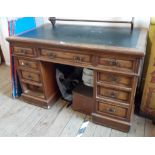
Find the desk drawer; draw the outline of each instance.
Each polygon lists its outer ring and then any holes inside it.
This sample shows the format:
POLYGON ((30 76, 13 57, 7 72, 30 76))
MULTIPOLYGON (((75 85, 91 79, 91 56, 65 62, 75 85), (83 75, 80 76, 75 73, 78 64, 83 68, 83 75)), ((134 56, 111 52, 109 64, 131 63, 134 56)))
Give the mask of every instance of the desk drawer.
POLYGON ((24 93, 28 95, 40 98, 45 98, 44 91, 43 92, 43 87, 41 86, 37 86, 30 84, 24 82, 23 84, 22 82, 23 92, 24 93))
POLYGON ((41 79, 39 74, 33 73, 26 71, 21 71, 22 78, 32 81, 39 82, 41 82, 41 79))
POLYGON ((132 77, 130 77, 122 75, 115 74, 111 73, 103 72, 97 72, 97 82, 105 82, 111 84, 122 86, 124 86, 130 88, 132 87, 132 77))
POLYGON ((99 112, 107 114, 113 116, 117 116, 123 118, 127 118, 127 113, 128 109, 123 107, 117 106, 110 104, 107 103, 103 101, 104 102, 97 102, 98 106, 98 110, 99 112))
POLYGON ((34 49, 30 48, 22 47, 14 47, 14 51, 13 49, 14 54, 19 55, 27 56, 30 57, 34 57, 35 56, 35 52, 34 49))
POLYGON ((111 69, 123 70, 132 71, 134 70, 134 64, 133 66, 134 62, 133 60, 127 60, 119 58, 115 59, 117 58, 104 57, 100 57, 102 58, 99 58, 99 66, 110 67, 111 67, 111 69))
POLYGON ((129 102, 130 94, 130 92, 121 91, 119 90, 115 90, 108 88, 106 88, 102 86, 97 86, 97 96, 102 98, 106 97, 111 99, 125 102, 129 102))
POLYGON ((27 60, 23 59, 19 59, 18 62, 20 67, 21 66, 26 67, 34 69, 38 69, 38 63, 34 61, 27 60))
POLYGON ((91 57, 90 55, 74 53, 70 52, 62 51, 64 52, 58 51, 46 50, 42 49, 40 53, 40 55, 47 58, 52 59, 55 61, 61 61, 77 63, 83 63, 90 64, 91 62, 91 57))

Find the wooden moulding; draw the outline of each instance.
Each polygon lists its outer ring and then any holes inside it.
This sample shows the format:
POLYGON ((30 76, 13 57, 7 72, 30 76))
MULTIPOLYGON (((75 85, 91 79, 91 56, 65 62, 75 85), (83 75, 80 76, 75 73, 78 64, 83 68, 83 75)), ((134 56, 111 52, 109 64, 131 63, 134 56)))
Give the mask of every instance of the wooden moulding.
POLYGON ((24 93, 22 93, 22 99, 26 102, 30 104, 32 104, 43 108, 48 109, 59 99, 59 94, 57 91, 55 94, 48 99, 43 99, 36 97, 28 95, 24 93))
POLYGON ((92 118, 93 122, 98 124, 107 126, 111 128, 125 132, 128 132, 130 128, 131 124, 129 122, 123 121, 109 117, 101 115, 94 113, 92 113, 92 118))

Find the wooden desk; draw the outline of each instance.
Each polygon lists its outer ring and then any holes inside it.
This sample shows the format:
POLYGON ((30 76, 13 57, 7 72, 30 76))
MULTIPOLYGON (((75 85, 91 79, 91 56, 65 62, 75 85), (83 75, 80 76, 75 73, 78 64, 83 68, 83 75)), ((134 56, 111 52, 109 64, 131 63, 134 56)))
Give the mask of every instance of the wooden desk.
POLYGON ((48 108, 58 99, 58 90, 55 79, 55 63, 71 65, 74 66, 90 68, 94 70, 94 84, 92 100, 94 104, 93 108, 92 117, 94 122, 124 131, 128 131, 130 127, 130 122, 132 114, 137 82, 141 71, 142 63, 145 53, 147 30, 143 29, 134 28, 132 32, 131 32, 130 28, 124 27, 118 28, 110 27, 88 26, 57 24, 53 29, 51 24, 48 24, 20 35, 7 38, 13 51, 13 55, 15 60, 18 74, 23 91, 22 95, 24 99, 30 103, 43 107, 48 108))

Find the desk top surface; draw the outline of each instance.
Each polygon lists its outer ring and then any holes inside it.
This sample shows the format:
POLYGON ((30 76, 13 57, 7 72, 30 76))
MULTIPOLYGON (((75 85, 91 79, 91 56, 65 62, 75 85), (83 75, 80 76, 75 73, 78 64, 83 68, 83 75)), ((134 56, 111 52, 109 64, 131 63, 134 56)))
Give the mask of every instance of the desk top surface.
POLYGON ((144 46, 140 49, 144 49, 145 44, 146 40, 147 32, 145 29, 145 34, 143 34, 143 38, 141 35, 142 29, 138 28, 134 28, 132 32, 130 28, 131 27, 110 27, 98 26, 74 25, 56 24, 54 28, 53 28, 51 24, 46 24, 42 26, 30 31, 24 33, 14 37, 27 40, 25 39, 31 39, 31 41, 36 40, 41 42, 42 41, 54 42, 54 43, 66 45, 73 45, 71 44, 83 46, 81 45, 83 45, 100 48, 107 47, 112 47, 115 49, 116 47, 132 49, 138 50, 139 46, 144 46), (139 40, 141 37, 142 41, 140 45, 138 45, 139 40))
POLYGON ((48 40, 52 40, 67 43, 83 43, 87 44, 104 45, 108 45, 124 47, 134 48, 136 47, 140 32, 140 29, 133 29, 133 30, 132 34, 129 26, 129 28, 116 27, 118 28, 111 27, 91 26, 71 25, 67 25, 57 24, 53 29, 51 24, 47 24, 45 25, 40 27, 36 29, 30 31, 20 35, 18 36, 23 37, 38 39, 48 40))

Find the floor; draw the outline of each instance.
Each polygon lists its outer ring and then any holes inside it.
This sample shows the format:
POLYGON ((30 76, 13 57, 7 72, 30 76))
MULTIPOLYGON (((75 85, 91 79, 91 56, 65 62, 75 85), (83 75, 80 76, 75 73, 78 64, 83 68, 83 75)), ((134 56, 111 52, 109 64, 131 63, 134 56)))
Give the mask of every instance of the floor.
POLYGON ((6 137, 19 136, 21 137, 26 136, 32 137, 31 136, 37 137, 35 136, 55 136, 53 137, 62 136, 67 136, 72 137, 76 136, 91 137, 134 137, 155 136, 155 127, 152 123, 151 120, 134 115, 132 122, 132 126, 129 132, 130 133, 126 133, 109 128, 92 123, 91 117, 81 113, 73 111, 70 107, 67 109, 65 101, 61 100, 61 99, 56 102, 52 107, 52 108, 48 110, 31 105, 26 103, 19 99, 12 99, 11 95, 11 91, 10 72, 9 67, 4 65, 0 65, 0 136, 6 137), (86 122, 87 126, 85 130, 81 134, 80 129, 84 122, 86 122))

